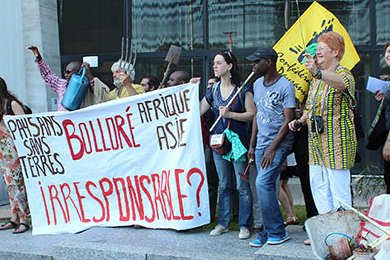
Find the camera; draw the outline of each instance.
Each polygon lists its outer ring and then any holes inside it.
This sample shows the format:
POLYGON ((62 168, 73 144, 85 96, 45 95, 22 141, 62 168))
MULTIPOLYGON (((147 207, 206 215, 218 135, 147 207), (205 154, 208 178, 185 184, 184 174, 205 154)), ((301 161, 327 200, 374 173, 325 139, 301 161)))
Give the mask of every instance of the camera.
POLYGON ((295 130, 297 130, 303 126, 302 122, 298 121, 296 121, 293 128, 295 130))
POLYGON ((315 116, 312 116, 310 120, 311 120, 311 132, 316 133, 322 133, 324 131, 323 120, 322 116, 318 115, 313 115, 315 116))

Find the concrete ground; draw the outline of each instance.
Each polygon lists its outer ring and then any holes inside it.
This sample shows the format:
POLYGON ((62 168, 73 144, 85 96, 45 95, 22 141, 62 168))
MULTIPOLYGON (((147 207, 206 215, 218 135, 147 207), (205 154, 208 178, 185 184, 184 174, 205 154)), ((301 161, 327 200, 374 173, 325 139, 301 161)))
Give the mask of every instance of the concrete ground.
MULTIPOLYGON (((212 237, 208 235, 210 230, 199 228, 187 231, 140 229, 129 227, 96 227, 77 234, 43 235, 32 236, 31 230, 22 234, 12 234, 11 230, 0 231, 0 259, 106 259, 216 259, 235 259, 278 260, 286 259, 290 260, 297 259, 316 259, 310 246, 306 246, 302 243, 307 237, 301 226, 288 226, 287 230, 290 234, 291 239, 280 245, 266 245, 261 248, 253 248, 249 246, 249 242, 256 239, 256 234, 252 234, 251 238, 247 240, 238 240, 238 231, 231 231, 220 236, 212 237)), ((303 198, 298 178, 292 178, 288 181, 293 195, 295 205, 304 205, 303 198)), ((2 205, 0 209, 0 220, 10 219, 10 205, 2 205)), ((366 204, 366 200, 359 200, 359 204, 366 204)))
MULTIPOLYGON (((259 249, 250 247, 248 243, 257 238, 254 233, 249 240, 238 240, 238 231, 231 231, 220 236, 212 237, 208 235, 210 230, 199 228, 187 231, 161 230, 148 229, 144 228, 139 229, 131 227, 96 227, 77 234, 41 235, 32 236, 31 230, 22 234, 14 234, 9 230, 0 231, 0 259, 101 259, 162 259, 236 259, 244 260, 255 259, 259 260, 268 259, 278 260, 285 259, 291 260, 296 259, 316 259, 310 247, 302 244, 307 237, 301 226, 288 226, 287 229, 291 236, 290 240, 280 245, 266 245, 259 249)), ((9 219, 10 212, 9 205, 0 206, 0 219, 9 219)))
MULTIPOLYGON (((96 227, 77 234, 45 235, 32 236, 31 231, 16 235, 9 230, 0 232, 0 259, 134 259, 241 259, 255 259, 259 260, 266 259, 280 260, 285 259, 316 259, 310 246, 306 246, 302 243, 307 237, 301 226, 288 226, 287 230, 290 234, 291 239, 283 244, 274 246, 266 245, 260 249, 249 247, 249 242, 256 239, 256 234, 252 234, 251 238, 247 240, 238 240, 238 231, 231 231, 217 237, 208 236, 210 230, 199 228, 188 231, 183 231, 144 229, 138 229, 130 227, 122 227, 110 228, 96 227)), ((303 198, 298 178, 290 178, 289 185, 294 197, 294 205, 304 205, 303 198)), ((0 209, 0 220, 10 219, 10 205, 2 205, 0 209)), ((355 203, 367 206, 367 199, 358 199, 355 203)))

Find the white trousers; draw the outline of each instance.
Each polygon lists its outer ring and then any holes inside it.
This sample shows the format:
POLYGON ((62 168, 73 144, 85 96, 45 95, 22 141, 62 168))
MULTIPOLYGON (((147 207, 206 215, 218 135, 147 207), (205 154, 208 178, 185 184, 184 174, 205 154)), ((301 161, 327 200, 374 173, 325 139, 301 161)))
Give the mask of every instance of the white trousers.
POLYGON ((343 204, 350 206, 352 200, 351 196, 350 183, 350 170, 342 170, 330 169, 324 166, 316 165, 310 165, 310 184, 313 197, 316 206, 319 214, 323 214, 332 211, 336 211, 340 206, 346 209, 350 209, 343 204), (344 203, 340 203, 341 200, 344 203))

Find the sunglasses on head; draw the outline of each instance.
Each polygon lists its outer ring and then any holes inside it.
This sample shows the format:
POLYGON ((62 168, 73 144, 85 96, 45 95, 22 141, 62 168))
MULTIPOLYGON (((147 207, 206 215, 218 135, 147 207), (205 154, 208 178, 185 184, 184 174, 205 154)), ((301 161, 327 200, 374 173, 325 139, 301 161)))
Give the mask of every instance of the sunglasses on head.
POLYGON ((224 53, 227 54, 228 54, 231 60, 232 60, 232 57, 230 52, 228 51, 224 53))

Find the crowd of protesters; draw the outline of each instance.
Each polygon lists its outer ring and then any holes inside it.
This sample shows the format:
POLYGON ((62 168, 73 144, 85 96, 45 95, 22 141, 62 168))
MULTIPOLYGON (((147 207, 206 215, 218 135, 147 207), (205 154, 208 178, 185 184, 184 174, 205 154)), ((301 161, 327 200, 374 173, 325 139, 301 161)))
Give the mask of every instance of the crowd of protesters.
MULTIPOLYGON (((231 143, 228 149, 224 150, 206 141, 204 146, 209 192, 211 221, 217 220, 217 224, 209 235, 216 236, 228 232, 235 204, 238 210, 239 239, 248 239, 254 231, 258 238, 248 244, 258 248, 265 244, 278 245, 290 239, 286 226, 300 223, 294 211, 293 199, 287 183, 292 171, 299 176, 305 203, 307 218, 348 208, 352 203, 350 187, 351 175, 350 169, 354 166, 357 144, 354 116, 355 98, 355 81, 351 72, 340 65, 345 49, 344 38, 333 31, 321 34, 315 55, 305 53, 305 67, 311 76, 311 84, 304 103, 296 102, 294 85, 276 70, 278 55, 271 47, 259 48, 246 58, 252 66, 254 82, 243 85, 243 80, 239 71, 237 59, 231 51, 219 52, 214 57, 213 71, 215 76, 210 78, 200 105, 202 120, 207 129, 204 133, 207 140, 219 135, 231 143), (285 220, 279 206, 280 201, 287 215, 285 220), (235 190, 239 196, 234 196, 235 190)), ((90 86, 82 103, 82 107, 169 87, 180 85, 190 81, 190 74, 182 69, 171 73, 166 86, 154 76, 144 76, 138 85, 134 83, 135 63, 127 72, 122 69, 119 62, 112 64, 113 87, 109 87, 92 74, 88 63, 73 61, 66 66, 63 78, 52 73, 36 46, 30 46, 42 80, 58 95, 58 111, 66 111, 61 102, 72 75, 85 68, 90 86)), ((0 168, 8 190, 11 208, 11 217, 9 221, 0 225, 0 230, 13 229, 13 233, 22 233, 30 229, 27 219, 29 210, 24 182, 16 149, 3 120, 0 120, 0 168)), ((376 99, 381 102, 377 116, 372 125, 374 127, 382 111, 386 114, 388 135, 382 150, 385 163, 385 177, 388 194, 390 189, 390 132, 390 89, 382 93, 376 92, 376 99)), ((8 91, 5 80, 0 77, 0 116, 24 114, 23 104, 8 91)), ((390 40, 385 46, 385 60, 390 67, 390 40)), ((200 78, 193 78, 190 82, 200 82, 200 78)))

